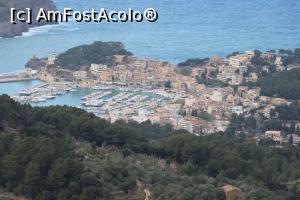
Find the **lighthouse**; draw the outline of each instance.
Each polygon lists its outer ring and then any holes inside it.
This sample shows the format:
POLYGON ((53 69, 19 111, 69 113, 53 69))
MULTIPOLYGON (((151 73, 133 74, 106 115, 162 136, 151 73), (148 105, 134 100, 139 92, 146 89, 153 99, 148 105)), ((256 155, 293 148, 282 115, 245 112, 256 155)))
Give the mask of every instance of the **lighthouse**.
POLYGON ((56 57, 56 53, 54 52, 53 52, 48 56, 47 65, 54 65, 56 57))

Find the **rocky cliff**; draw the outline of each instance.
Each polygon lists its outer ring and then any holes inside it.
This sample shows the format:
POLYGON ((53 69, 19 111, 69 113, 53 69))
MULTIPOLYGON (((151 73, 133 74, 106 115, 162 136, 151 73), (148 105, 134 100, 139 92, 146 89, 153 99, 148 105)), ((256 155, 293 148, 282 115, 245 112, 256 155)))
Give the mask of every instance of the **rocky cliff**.
POLYGON ((31 8, 34 17, 41 7, 42 8, 43 8, 47 11, 57 10, 55 4, 51 1, 53 0, 0 0, 0 37, 11 37, 18 36, 22 35, 23 32, 28 32, 29 28, 39 26, 45 25, 48 23, 44 21, 39 22, 35 21, 33 21, 30 25, 25 23, 11 24, 10 21, 11 8, 15 8, 19 10, 25 10, 25 8, 31 8))

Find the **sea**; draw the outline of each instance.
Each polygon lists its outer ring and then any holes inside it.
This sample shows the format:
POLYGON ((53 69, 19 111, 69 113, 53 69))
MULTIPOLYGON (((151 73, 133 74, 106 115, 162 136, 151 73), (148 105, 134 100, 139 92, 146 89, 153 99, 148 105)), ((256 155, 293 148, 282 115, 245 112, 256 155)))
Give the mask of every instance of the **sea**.
MULTIPOLYGON (((141 58, 151 58, 176 63, 183 61, 189 58, 202 58, 217 54, 225 57, 232 52, 258 49, 263 51, 265 50, 292 49, 300 47, 300 0, 294 0, 207 0, 79 0, 53 0, 59 10, 70 7, 74 10, 87 10, 104 8, 109 11, 116 10, 126 10, 130 8, 134 10, 143 11, 148 8, 154 8, 159 14, 158 20, 153 23, 148 22, 136 23, 78 23, 74 21, 55 25, 33 28, 22 36, 13 38, 0 38, 0 74, 24 69, 25 62, 34 55, 40 57, 46 57, 52 52, 62 53, 69 48, 98 41, 118 41, 123 42, 127 49, 141 58)), ((34 87, 42 82, 36 81, 24 81, 26 82, 6 83, 0 84, 0 94, 13 94, 25 88, 34 87)), ((83 91, 73 94, 67 94, 55 100, 48 104, 61 104, 76 105, 81 97, 87 93, 83 91)))

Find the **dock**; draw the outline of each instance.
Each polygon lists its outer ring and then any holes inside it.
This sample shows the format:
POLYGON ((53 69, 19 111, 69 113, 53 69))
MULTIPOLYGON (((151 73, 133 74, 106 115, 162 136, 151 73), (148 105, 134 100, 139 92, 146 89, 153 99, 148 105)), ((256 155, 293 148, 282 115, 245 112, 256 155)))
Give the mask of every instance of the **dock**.
POLYGON ((31 80, 37 80, 38 78, 38 76, 36 72, 30 69, 27 69, 25 70, 13 72, 5 73, 0 74, 0 83, 15 82, 31 80))
POLYGON ((21 103, 35 103, 46 102, 47 100, 54 99, 58 96, 59 96, 71 91, 76 91, 74 90, 78 87, 76 85, 69 83, 62 82, 60 83, 43 83, 39 85, 29 89, 25 89, 21 91, 14 95, 10 95, 12 99, 21 103))

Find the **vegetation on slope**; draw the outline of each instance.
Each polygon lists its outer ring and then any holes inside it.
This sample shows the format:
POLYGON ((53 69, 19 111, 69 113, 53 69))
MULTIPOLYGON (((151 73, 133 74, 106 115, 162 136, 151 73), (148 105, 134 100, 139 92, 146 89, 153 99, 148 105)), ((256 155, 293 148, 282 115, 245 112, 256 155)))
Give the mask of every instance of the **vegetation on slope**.
POLYGON ((261 89, 261 94, 267 96, 276 96, 294 100, 299 99, 300 99, 300 87, 299 89, 300 81, 300 69, 292 69, 292 70, 276 73, 266 76, 259 80, 258 85, 261 89))
POLYGON ((35 137, 20 135, 2 133, 0 137, 1 160, 0 165, 0 185, 8 191, 14 192, 16 194, 25 195, 30 198, 35 199, 94 199, 100 196, 101 190, 100 182, 84 169, 84 165, 79 159, 71 145, 62 139, 55 138, 49 138, 42 136, 35 137))
POLYGON ((190 76, 192 72, 192 68, 188 66, 184 67, 176 68, 176 72, 179 74, 186 76, 190 76))
POLYGON ((220 191, 220 187, 228 183, 241 188, 245 193, 247 199, 285 199, 290 200, 297 199, 300 193, 299 183, 300 177, 300 148, 288 145, 278 149, 265 144, 257 145, 255 141, 245 137, 235 137, 230 134, 214 135, 199 137, 179 132, 175 133, 168 127, 159 128, 148 123, 142 125, 119 122, 112 124, 98 118, 91 114, 76 108, 58 106, 43 108, 33 108, 28 105, 20 105, 6 96, 1 96, 0 104, 0 187, 6 191, 13 192, 18 195, 24 195, 31 199, 113 199, 117 195, 117 199, 131 199, 142 193, 140 183, 152 193, 152 199, 224 199, 224 194, 220 191), (160 135, 166 131, 165 136, 160 135))
POLYGON ((209 63, 209 58, 202 58, 204 59, 198 58, 192 58, 188 59, 185 61, 178 64, 179 67, 200 67, 205 65, 209 63))
POLYGON ((79 70, 82 66, 89 67, 92 63, 101 64, 105 64, 110 66, 115 64, 115 59, 114 55, 133 55, 125 49, 123 44, 119 42, 105 42, 97 41, 92 44, 88 45, 83 45, 76 47, 72 48, 61 54, 56 58, 55 65, 59 66, 66 69, 75 70, 79 70))
POLYGON ((292 64, 290 65, 300 64, 300 48, 296 48, 294 51, 281 49, 280 51, 279 49, 279 54, 281 55, 283 59, 283 64, 286 65, 292 64))

